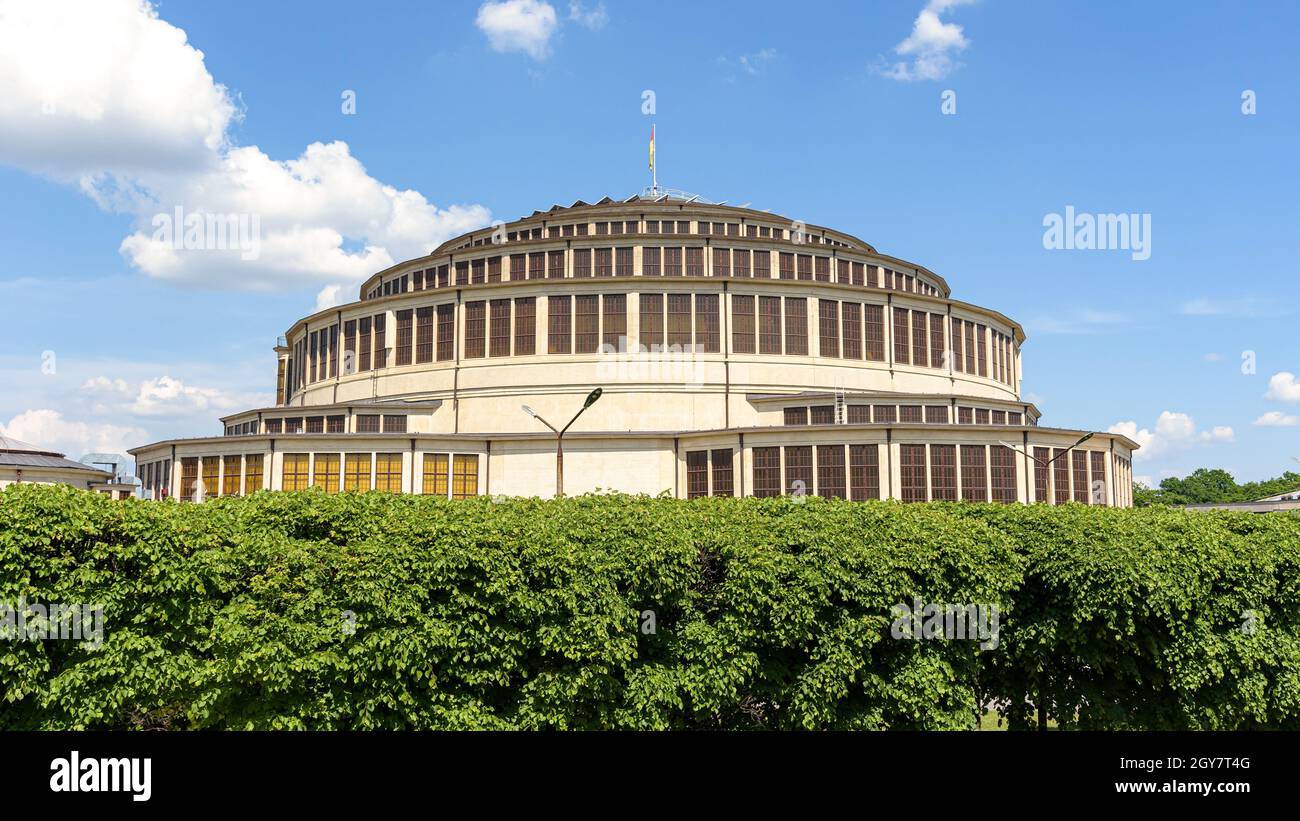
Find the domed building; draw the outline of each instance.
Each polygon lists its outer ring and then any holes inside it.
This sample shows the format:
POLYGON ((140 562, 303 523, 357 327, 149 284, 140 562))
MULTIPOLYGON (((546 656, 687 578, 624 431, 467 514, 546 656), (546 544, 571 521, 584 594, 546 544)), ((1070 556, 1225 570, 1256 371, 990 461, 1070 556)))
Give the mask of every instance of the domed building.
POLYGON ((853 499, 959 500, 1130 505, 1132 441, 1125 436, 1043 427, 1037 407, 1020 398, 1022 326, 999 312, 953 299, 946 279, 923 267, 882 253, 856 236, 752 210, 654 190, 622 201, 577 202, 456 237, 424 257, 397 264, 363 282, 358 300, 295 321, 277 348, 277 404, 223 418, 224 436, 158 442, 131 450, 147 497, 185 499, 318 486, 329 492, 375 490, 463 497, 480 494, 545 496, 607 490, 679 497, 815 495, 853 499))

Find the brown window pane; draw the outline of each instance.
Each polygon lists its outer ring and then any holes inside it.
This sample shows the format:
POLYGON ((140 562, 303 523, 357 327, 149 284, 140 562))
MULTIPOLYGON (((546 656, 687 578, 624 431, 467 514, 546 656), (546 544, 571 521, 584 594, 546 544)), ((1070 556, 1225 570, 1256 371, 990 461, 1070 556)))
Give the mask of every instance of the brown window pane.
POLYGON ((975 411, 975 424, 980 425, 990 425, 990 409, 978 408, 975 411))
POLYGON ((894 424, 897 420, 897 406, 893 405, 873 405, 873 419, 876 424, 894 424))
POLYGON ((689 350, 692 343, 692 331, 691 294, 669 294, 667 304, 668 308, 667 325, 667 342, 670 349, 689 350))
POLYGON ((487 281, 491 283, 500 282, 502 279, 502 258, 499 256, 495 256, 488 259, 488 272, 487 281))
POLYGON ((902 502, 923 502, 927 500, 926 466, 926 446, 919 444, 912 445, 904 444, 900 446, 900 474, 902 502))
POLYGON ((717 277, 729 277, 731 274, 731 253, 729 249, 714 247, 711 252, 712 260, 712 276, 717 277))
POLYGON ((696 350, 705 353, 720 353, 720 335, 719 296, 715 294, 695 294, 696 329, 696 350))
POLYGON ((374 367, 377 369, 387 367, 387 355, 385 330, 386 320, 386 315, 380 314, 373 317, 374 340, 374 367))
POLYGON ((521 297, 514 300, 515 317, 514 324, 514 355, 519 356, 533 355, 535 351, 536 333, 536 310, 535 297, 521 297))
POLYGON ((450 303, 437 306, 437 361, 444 361, 453 360, 455 351, 455 305, 450 303))
POLYGON ((702 450, 700 451, 690 451, 686 453, 687 465, 687 499, 693 499, 708 496, 708 451, 702 450))
POLYGON ((1087 455, 1085 451, 1076 450, 1071 453, 1071 457, 1073 472, 1073 500, 1083 504, 1089 504, 1089 492, 1087 455))
POLYGON ((486 350, 486 303, 480 300, 465 303, 466 318, 465 323, 465 342, 464 357, 469 358, 481 358, 485 356, 486 350))
POLYGON ((578 295, 575 299, 574 327, 575 331, 575 349, 577 353, 595 353, 599 346, 599 295, 578 295))
POLYGON ((588 278, 592 276, 592 258, 591 249, 577 249, 573 251, 574 257, 574 277, 579 278, 588 278))
POLYGON ((779 252, 779 279, 794 279, 795 275, 794 270, 794 254, 787 252, 779 252))
POLYGON ((850 269, 850 261, 841 259, 836 261, 836 282, 843 284, 850 284, 851 280, 850 269))
POLYGON ((885 361, 884 306, 874 305, 864 305, 865 330, 865 356, 868 361, 885 361))
POLYGON ((642 252, 642 274, 646 276, 658 276, 662 274, 661 263, 661 249, 654 247, 643 247, 642 252))
POLYGON ((781 496, 780 461, 780 447, 757 447, 752 450, 753 466, 753 496, 763 498, 781 496))
POLYGON ((786 446, 784 450, 785 459, 784 486, 784 492, 790 495, 799 496, 813 495, 813 459, 811 446, 786 446))
POLYGON ((799 426, 808 424, 808 408, 804 406, 788 407, 784 409, 784 424, 787 426, 799 426))
POLYGON ((949 407, 944 405, 936 406, 925 406, 925 421, 929 424, 947 424, 949 419, 949 407))
POLYGON ((597 248, 595 251, 595 275, 598 277, 612 277, 614 273, 613 256, 613 248, 597 248))
POLYGON ((755 250, 753 253, 753 278, 771 279, 771 252, 764 250, 755 250))
POLYGON ((835 423, 835 405, 819 405, 810 407, 811 415, 811 423, 815 425, 826 425, 835 423))
POLYGON ((1069 461, 1066 451, 1059 449, 1053 449, 1053 466, 1055 489, 1055 498, 1056 504, 1064 504, 1070 500, 1069 473, 1069 461))
POLYGON ((1035 492, 1035 503, 1050 503, 1049 492, 1049 470, 1047 463, 1050 458, 1049 450, 1044 447, 1035 447, 1034 452, 1035 492))
POLYGON ((460 261, 455 263, 455 278, 457 286, 467 285, 469 276, 469 265, 468 261, 460 261))
POLYGON ((797 278, 800 280, 812 280, 812 256, 801 254, 797 256, 797 278))
POLYGON ((749 295, 732 295, 733 352, 751 354, 755 352, 756 332, 755 333, 754 297, 749 295))
POLYGON ((222 496, 236 496, 241 495, 242 469, 242 457, 238 455, 228 455, 223 458, 222 496))
POLYGON ((403 414, 390 415, 389 413, 382 416, 383 432, 388 433, 403 433, 407 431, 407 417, 403 414))
POLYGON ((976 334, 978 342, 978 374, 984 377, 988 377, 987 346, 987 335, 985 326, 979 325, 976 330, 976 334))
POLYGON ((930 445, 931 469, 931 498, 936 501, 957 501, 956 457, 956 445, 930 445))
POLYGON ((751 251, 747 249, 735 249, 730 252, 732 258, 733 272, 734 276, 738 278, 749 278, 751 275, 751 251))
POLYGON ((927 323, 928 313, 914 310, 911 314, 912 336, 912 363, 918 367, 923 367, 929 365, 928 348, 927 344, 929 336, 927 323))
POLYGON ((943 368, 945 364, 944 352, 945 348, 944 333, 944 316, 931 313, 929 317, 930 327, 930 363, 933 368, 943 368))
POLYGON ((848 424, 869 424, 871 421, 871 409, 869 405, 849 405, 847 409, 847 420, 848 424))
POLYGON ((572 353, 571 296, 557 296, 548 296, 548 353, 553 354, 565 354, 572 353))
POLYGON ((849 446, 849 471, 851 500, 860 501, 880 498, 880 483, 878 446, 874 444, 849 446))
POLYGON ((432 306, 428 306, 415 309, 415 323, 416 327, 415 338, 415 362, 420 363, 427 363, 433 361, 433 318, 434 310, 432 306))
POLYGON ((973 409, 969 407, 958 407, 958 424, 973 424, 973 409))
POLYGON ((986 477, 985 455, 985 445, 961 445, 961 459, 962 497, 963 501, 982 502, 988 501, 988 493, 986 477))
POLYGON ((541 279, 545 277, 545 265, 546 257, 544 252, 532 252, 528 254, 528 280, 541 279))
POLYGON ((759 296, 759 349, 762 354, 780 354, 782 350, 781 321, 781 306, 780 297, 759 296))
POLYGON ((489 302, 490 328, 489 355, 494 357, 510 355, 511 332, 510 319, 510 309, 511 301, 507 299, 494 299, 489 302))
POLYGON ((250 454, 245 456, 245 478, 244 482, 246 494, 252 494, 263 489, 263 454, 250 454))
POLYGON ((829 357, 839 357, 839 340, 840 336, 839 321, 839 304, 836 300, 818 299, 820 356, 829 357))
POLYGON ((324 433, 324 416, 306 417, 306 433, 324 433))
POLYGON ((633 276, 633 261, 634 257, 633 253, 634 249, 630 247, 616 249, 614 275, 620 277, 633 276))
POLYGON ((485 280, 485 258, 480 258, 472 260, 472 273, 471 282, 474 284, 482 284, 485 280))
POLYGON ((808 355, 807 305, 807 300, 802 298, 785 297, 785 353, 793 355, 808 355))
POLYGON ((825 282, 830 282, 830 258, 818 256, 814 258, 814 274, 816 281, 825 282))
POLYGON ((377 414, 358 414, 356 417, 356 431, 359 433, 375 433, 380 432, 380 416, 377 414))
POLYGON ((840 305, 843 325, 844 357, 850 359, 861 359, 863 354, 862 337, 861 306, 856 303, 845 302, 840 305))
POLYGON ((909 310, 901 308, 894 308, 893 313, 894 355, 896 364, 910 364, 910 341, 909 310))
POLYGON ((682 249, 679 247, 667 247, 663 249, 664 257, 664 274, 667 276, 681 276, 683 272, 682 255, 682 249))
POLYGON ((1104 454, 1099 451, 1090 451, 1089 503, 1096 505, 1108 505, 1109 501, 1106 492, 1106 483, 1104 471, 1104 454))
POLYGON ((922 423, 922 407, 918 405, 902 405, 899 407, 900 415, 900 421, 903 423, 922 423))
POLYGON ((342 415, 333 415, 326 418, 326 433, 341 433, 345 432, 346 417, 342 415))
POLYGON ((563 250, 553 250, 548 252, 547 257, 547 277, 553 279, 564 278, 565 274, 565 255, 563 250))
POLYGON ((844 445, 818 445, 817 450, 817 494, 823 497, 845 499, 846 495, 845 452, 844 445))
POLYGON ((648 350, 662 349, 664 342, 664 317, 663 294, 639 294, 640 322, 639 344, 648 350))
POLYGON ((710 459, 712 484, 711 493, 715 496, 734 496, 733 477, 733 450, 729 449, 715 449, 710 452, 710 459))
POLYGON ((686 257, 686 261, 685 272, 687 276, 701 277, 705 275, 703 256, 703 248, 697 247, 689 247, 685 249, 686 257))
POLYGON ((412 357, 413 331, 413 311, 409 309, 396 312, 396 342, 395 365, 411 365, 412 357))
POLYGON ((1000 503, 1012 503, 1017 501, 1015 453, 1011 448, 999 445, 991 445, 990 450, 990 462, 992 481, 992 501, 1000 503))
POLYGON ((627 329, 626 294, 608 294, 603 296, 603 315, 602 344, 612 351, 620 351, 628 347, 625 341, 627 329))

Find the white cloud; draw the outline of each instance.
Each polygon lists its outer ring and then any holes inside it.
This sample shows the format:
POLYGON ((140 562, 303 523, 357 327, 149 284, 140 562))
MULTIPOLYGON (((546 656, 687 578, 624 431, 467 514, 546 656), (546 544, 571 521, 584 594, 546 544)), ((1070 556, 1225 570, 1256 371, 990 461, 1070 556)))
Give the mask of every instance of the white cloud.
POLYGON ((1252 424, 1256 426, 1267 427, 1287 427, 1300 425, 1300 416, 1285 414, 1279 411, 1269 411, 1257 418, 1252 424))
POLYGON ((95 401, 94 410, 98 413, 119 415, 128 414, 145 417, 180 416, 191 414, 219 415, 253 406, 269 404, 271 397, 255 394, 233 394, 214 388, 190 386, 177 379, 165 375, 157 378, 147 378, 133 385, 120 378, 115 379, 99 376, 84 382, 81 389, 95 401))
POLYGON ((1291 402, 1300 402, 1300 384, 1295 375, 1289 372, 1279 372, 1270 378, 1268 392, 1264 395, 1267 399, 1291 402))
POLYGON ((475 24, 487 37, 491 47, 498 52, 522 51, 536 60, 544 60, 550 54, 550 41, 557 28, 557 15, 553 6, 539 0, 501 0, 497 2, 490 0, 479 8, 475 24))
POLYGON ((79 4, 66 0, 3 0, 4 24, 0 30, 0 162, 76 184, 102 208, 131 215, 134 226, 119 248, 126 259, 146 275, 179 284, 226 289, 277 290, 284 288, 334 286, 336 298, 370 274, 400 260, 420 256, 451 236, 489 223, 491 214, 481 205, 434 206, 422 193, 386 184, 370 176, 344 142, 312 143, 296 158, 276 161, 256 146, 234 147, 228 129, 241 116, 235 98, 206 71, 203 53, 188 45, 186 33, 163 20, 146 0, 106 0, 79 4), (165 223, 180 207, 183 215, 207 219, 238 214, 249 232, 242 245, 212 248, 210 243, 174 243, 165 223))
POLYGON ((900 81, 937 80, 944 78, 958 66, 953 55, 964 50, 969 44, 960 25, 942 21, 941 16, 950 9, 973 2, 973 0, 930 0, 914 21, 912 32, 893 51, 904 59, 876 69, 884 76, 900 81))
POLYGON ((103 423, 90 423, 64 419, 60 412, 49 409, 33 409, 16 415, 7 423, 0 423, 0 434, 51 450, 64 453, 74 460, 89 452, 124 453, 126 449, 144 443, 147 433, 141 428, 103 423))
POLYGON ((596 31, 600 30, 608 23, 609 17, 603 2, 598 2, 589 10, 584 8, 583 4, 574 0, 569 3, 569 19, 591 30, 596 31))
POLYGON ((1229 426, 1216 426, 1207 431, 1198 432, 1195 423, 1187 413, 1164 411, 1159 416, 1153 430, 1141 428, 1133 421, 1119 422, 1109 427, 1108 432, 1123 435, 1138 443, 1141 447, 1134 455, 1135 460, 1149 460, 1173 451, 1189 448, 1197 443, 1229 443, 1235 441, 1235 431, 1229 426))
POLYGON ((1207 353, 1203 356, 1204 361, 1214 363, 1220 362, 1224 360, 1223 355, 1213 352, 1207 353))

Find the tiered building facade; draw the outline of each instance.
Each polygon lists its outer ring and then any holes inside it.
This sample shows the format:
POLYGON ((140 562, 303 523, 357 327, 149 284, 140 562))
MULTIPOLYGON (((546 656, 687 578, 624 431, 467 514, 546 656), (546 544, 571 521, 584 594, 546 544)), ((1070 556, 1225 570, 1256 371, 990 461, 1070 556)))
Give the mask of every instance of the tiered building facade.
POLYGON ((531 413, 561 427, 597 386, 603 393, 564 436, 564 492, 616 491, 677 496, 815 494, 853 499, 960 500, 1130 505, 1132 441, 1120 435, 1043 427, 1036 407, 1020 398, 1022 327, 994 310, 955 300, 945 279, 923 267, 886 255, 855 236, 757 211, 681 197, 643 195, 621 201, 579 202, 452 239, 429 254, 374 275, 362 285, 359 300, 299 319, 278 347, 277 404, 223 418, 224 436, 159 442, 132 450, 147 496, 185 499, 319 486, 327 492, 377 490, 462 497, 480 494, 550 496, 556 492, 556 438, 531 413))

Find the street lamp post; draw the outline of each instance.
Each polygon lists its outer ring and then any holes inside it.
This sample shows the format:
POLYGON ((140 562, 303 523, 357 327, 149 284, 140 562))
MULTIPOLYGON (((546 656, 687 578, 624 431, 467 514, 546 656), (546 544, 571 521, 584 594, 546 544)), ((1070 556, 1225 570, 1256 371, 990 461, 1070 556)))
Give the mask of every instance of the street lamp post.
POLYGON ((603 390, 598 387, 588 395, 583 405, 568 423, 561 429, 557 429, 528 406, 522 406, 522 410, 539 421, 556 434, 556 498, 563 497, 563 457, 562 440, 563 436, 581 414, 601 397, 603 390))

